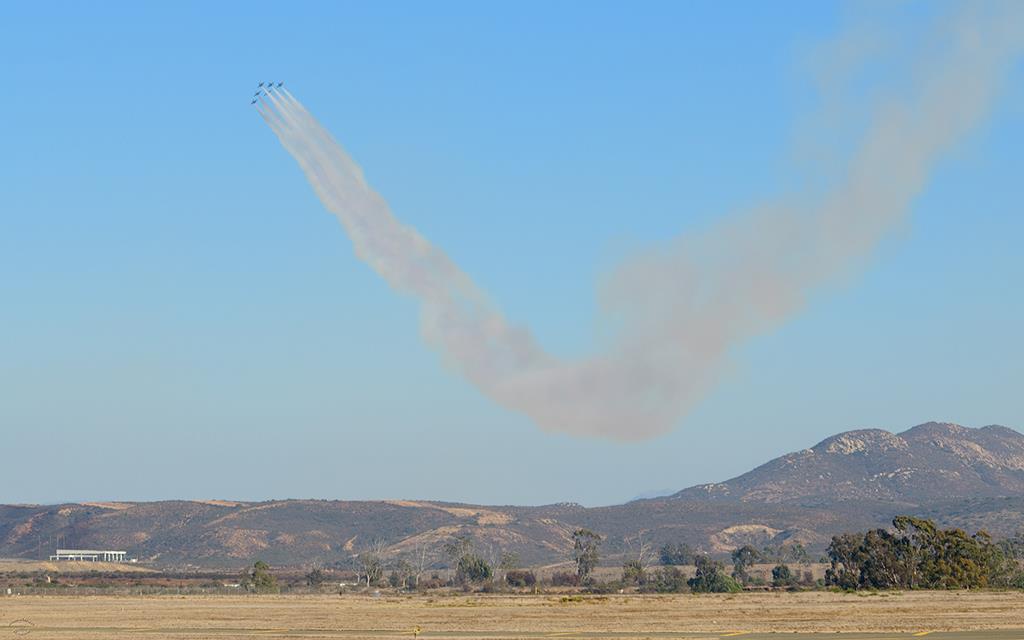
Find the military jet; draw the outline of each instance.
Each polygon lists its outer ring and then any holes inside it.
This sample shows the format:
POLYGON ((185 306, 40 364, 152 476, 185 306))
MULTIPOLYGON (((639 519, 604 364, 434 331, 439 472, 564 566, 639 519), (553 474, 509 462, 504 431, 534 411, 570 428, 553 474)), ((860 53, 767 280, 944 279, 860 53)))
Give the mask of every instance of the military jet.
POLYGON ((259 82, 258 87, 263 87, 265 83, 263 82, 259 82))
POLYGON ((278 89, 279 88, 283 86, 283 82, 278 82, 277 85, 278 89))
POLYGON ((257 100, 257 99, 254 98, 251 102, 251 106, 252 105, 256 104, 257 100))

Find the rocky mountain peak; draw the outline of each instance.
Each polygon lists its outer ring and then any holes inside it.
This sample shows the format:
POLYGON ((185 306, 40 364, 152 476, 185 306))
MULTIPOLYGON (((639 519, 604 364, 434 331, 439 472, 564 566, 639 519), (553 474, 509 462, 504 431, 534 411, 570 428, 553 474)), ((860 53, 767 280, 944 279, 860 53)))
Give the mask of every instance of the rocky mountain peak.
POLYGON ((778 457, 745 474, 724 482, 690 488, 674 495, 682 499, 745 502, 820 504, 848 501, 879 500, 916 503, 940 499, 1024 496, 1024 435, 1004 427, 971 428, 947 422, 928 422, 896 434, 882 429, 860 429, 844 432, 828 438, 811 448, 778 457))
POLYGON ((920 438, 945 437, 956 438, 969 437, 970 433, 977 430, 953 423, 939 422, 927 422, 913 427, 899 434, 901 436, 909 439, 920 438))
POLYGON ((897 435, 883 429, 860 429, 844 432, 828 438, 811 449, 816 453, 845 455, 862 454, 868 454, 893 450, 903 450, 908 448, 907 442, 897 435))

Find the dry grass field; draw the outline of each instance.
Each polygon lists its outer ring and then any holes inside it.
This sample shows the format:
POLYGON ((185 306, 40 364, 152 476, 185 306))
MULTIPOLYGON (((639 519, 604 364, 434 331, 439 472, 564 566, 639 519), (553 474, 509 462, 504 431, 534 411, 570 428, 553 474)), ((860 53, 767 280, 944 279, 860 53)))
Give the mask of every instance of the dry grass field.
MULTIPOLYGON (((900 593, 869 595, 808 592, 804 593, 748 593, 728 595, 622 596, 381 596, 167 596, 145 597, 88 596, 29 596, 0 598, 0 633, 41 639, 164 638, 326 637, 369 638, 409 636, 416 627, 424 637, 652 637, 719 637, 758 632, 883 632, 907 634, 961 630, 1024 629, 1024 592, 986 592, 900 593)), ((1024 637, 1024 631, 1013 636, 993 631, 969 637, 1024 637)))

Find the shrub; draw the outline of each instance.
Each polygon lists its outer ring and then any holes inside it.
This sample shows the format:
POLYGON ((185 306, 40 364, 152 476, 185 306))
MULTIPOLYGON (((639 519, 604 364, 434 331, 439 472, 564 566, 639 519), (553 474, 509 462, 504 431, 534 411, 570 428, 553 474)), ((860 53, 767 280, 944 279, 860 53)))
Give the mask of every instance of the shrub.
POLYGON ((616 593, 622 590, 624 586, 622 582, 618 581, 611 581, 603 582, 595 580, 591 580, 585 589, 586 593, 597 594, 603 594, 601 595, 616 593))
POLYGON ((660 560, 662 565, 687 565, 693 563, 695 558, 695 554, 692 548, 688 545, 684 543, 668 543, 661 547, 659 554, 660 560))
POLYGON ((471 553, 467 553, 459 559, 456 571, 456 580, 461 583, 472 582, 482 582, 490 579, 492 575, 492 570, 489 564, 483 559, 471 553))
POLYGON ((740 584, 733 578, 724 573, 722 564, 706 557, 699 557, 695 560, 696 571, 695 577, 686 582, 694 593, 725 593, 742 591, 740 584))
POLYGON ((506 571, 505 580, 508 585, 512 587, 533 587, 536 583, 536 576, 532 571, 519 569, 506 571))
POLYGON ((550 581, 553 586, 579 586, 579 577, 576 573, 564 572, 556 572, 552 574, 550 581))
POLYGON ((685 591, 688 585, 685 575, 677 568, 673 566, 667 566, 655 572, 651 586, 654 591, 660 593, 677 593, 685 591))
POLYGON ((796 578, 792 573, 789 567, 784 564, 779 564, 772 569, 772 585, 776 587, 786 587, 794 585, 796 582, 796 578))
POLYGON ((623 564, 622 583, 628 585, 635 585, 642 586, 646 581, 646 577, 644 568, 641 562, 637 560, 630 560, 623 564))
POLYGON ((307 585, 314 587, 321 585, 325 580, 325 576, 322 570, 318 567, 314 567, 310 572, 305 575, 305 578, 307 585))
POLYGON ((260 593, 275 593, 279 591, 279 587, 275 578, 270 572, 270 567, 264 561, 256 561, 251 569, 248 570, 243 580, 247 590, 251 590, 260 593))
POLYGON ((445 580, 437 574, 432 574, 429 579, 421 579, 419 582, 418 588, 422 590, 437 589, 445 586, 445 580))

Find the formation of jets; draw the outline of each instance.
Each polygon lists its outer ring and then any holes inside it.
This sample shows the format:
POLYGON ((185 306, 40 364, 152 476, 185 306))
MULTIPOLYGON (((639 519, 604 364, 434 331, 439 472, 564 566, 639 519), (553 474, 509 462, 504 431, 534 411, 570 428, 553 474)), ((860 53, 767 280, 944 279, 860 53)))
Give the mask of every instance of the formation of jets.
POLYGON ((279 88, 283 86, 284 82, 259 82, 258 85, 257 90, 254 94, 251 104, 255 105, 259 98, 269 90, 275 88, 279 88))

